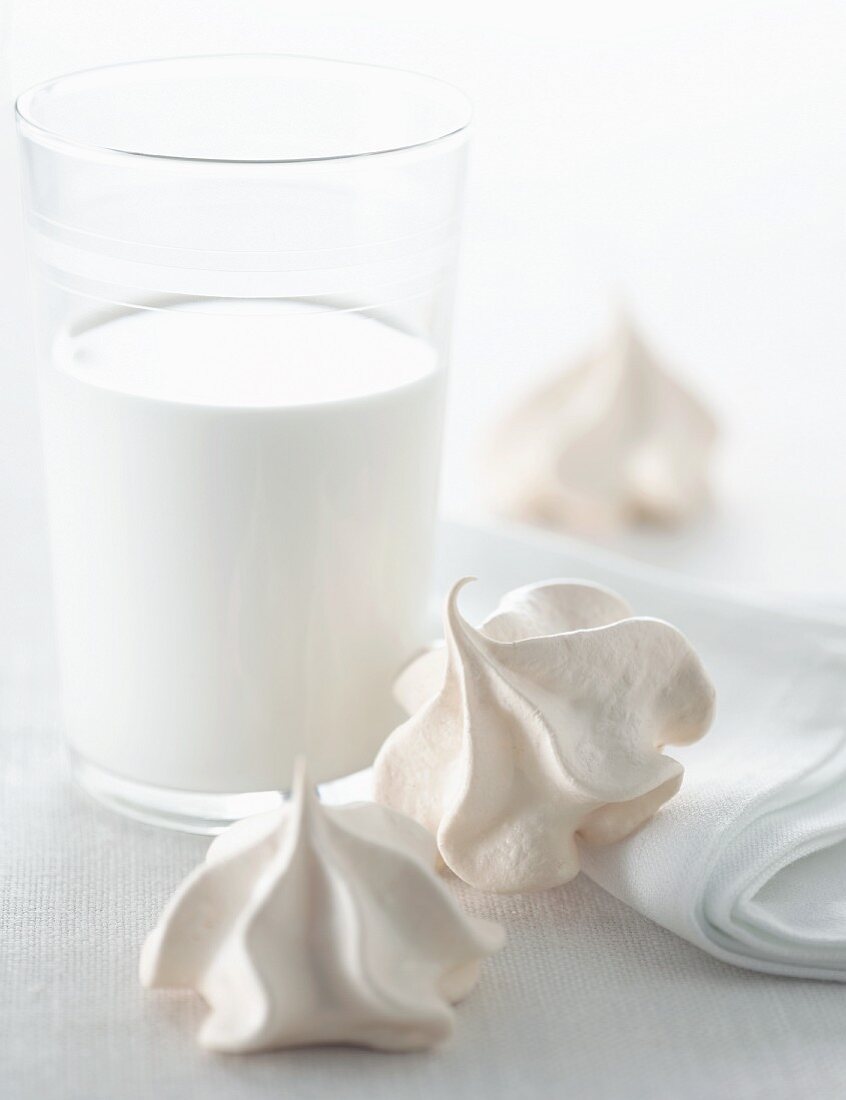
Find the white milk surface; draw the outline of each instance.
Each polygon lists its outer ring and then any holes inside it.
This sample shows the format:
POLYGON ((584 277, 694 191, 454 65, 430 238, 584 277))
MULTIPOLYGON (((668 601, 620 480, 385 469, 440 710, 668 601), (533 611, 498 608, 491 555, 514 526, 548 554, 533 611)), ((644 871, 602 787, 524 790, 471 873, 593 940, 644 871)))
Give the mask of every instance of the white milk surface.
POLYGON ((235 792, 288 788, 294 754, 306 751, 314 781, 325 781, 366 766, 397 717, 390 692, 393 674, 422 642, 432 542, 442 415, 443 375, 430 345, 355 312, 254 313, 212 313, 197 304, 174 309, 112 312, 84 329, 62 333, 43 373, 45 446, 65 716, 70 743, 86 760, 132 780, 190 791, 235 792))

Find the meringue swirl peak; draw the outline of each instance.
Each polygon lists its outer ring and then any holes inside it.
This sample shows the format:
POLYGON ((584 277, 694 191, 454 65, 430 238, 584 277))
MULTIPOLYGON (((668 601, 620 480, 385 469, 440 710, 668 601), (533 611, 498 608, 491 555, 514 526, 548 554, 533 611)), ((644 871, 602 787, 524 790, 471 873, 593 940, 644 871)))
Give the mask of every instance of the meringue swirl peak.
POLYGON ((458 607, 458 594, 468 578, 454 584, 444 607, 445 646, 430 650, 411 663, 397 679, 395 694, 411 717, 388 737, 374 764, 375 799, 416 819, 435 836, 443 862, 461 879, 479 889, 507 893, 542 889, 566 882, 579 871, 578 843, 607 844, 623 839, 647 821, 681 787, 683 766, 662 752, 663 746, 693 743, 709 729, 714 711, 714 690, 692 646, 678 630, 661 620, 635 617, 623 598, 597 585, 571 581, 549 581, 512 591, 478 629, 467 623, 458 607))
POLYGON ((334 806, 322 806, 300 759, 291 799, 282 808, 237 822, 212 842, 205 860, 176 891, 141 950, 140 975, 143 986, 189 988, 202 995, 210 1009, 197 1037, 200 1045, 217 1051, 244 1052, 314 1044, 343 1043, 394 1051, 423 1049, 448 1038, 455 1026, 452 1005, 470 992, 478 978, 480 960, 501 948, 504 934, 497 924, 465 915, 434 868, 438 853, 432 837, 414 821, 387 807, 365 802, 334 806))
POLYGON ((627 312, 619 310, 607 337, 598 348, 527 395, 497 424, 487 450, 486 469, 489 502, 495 511, 509 519, 591 535, 602 535, 643 524, 674 527, 692 520, 709 501, 708 467, 718 429, 710 411, 655 354, 627 312))

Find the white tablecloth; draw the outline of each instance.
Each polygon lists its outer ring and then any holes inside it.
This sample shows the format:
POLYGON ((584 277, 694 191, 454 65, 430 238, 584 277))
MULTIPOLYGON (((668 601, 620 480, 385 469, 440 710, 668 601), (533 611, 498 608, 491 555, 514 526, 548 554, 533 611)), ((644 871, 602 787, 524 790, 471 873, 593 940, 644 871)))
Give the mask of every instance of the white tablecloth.
MULTIPOLYGON (((846 1096, 846 992, 841 985, 765 977, 718 962, 630 910, 583 877, 562 888, 535 896, 498 898, 463 892, 467 909, 500 920, 508 930, 508 946, 486 966, 478 989, 458 1009, 458 1031, 449 1046, 421 1055, 382 1055, 354 1050, 312 1050, 242 1058, 209 1055, 192 1043, 203 1007, 191 995, 142 992, 135 977, 139 945, 167 896, 202 854, 206 841, 136 825, 95 806, 68 784, 59 743, 55 693, 41 612, 42 559, 35 553, 29 593, 20 590, 21 562, 15 562, 16 590, 1 589, 15 627, 0 634, 0 830, 0 1096, 14 1098, 101 1100, 344 1096, 375 1100, 549 1097, 598 1098, 804 1098, 825 1099, 846 1096)), ((484 558, 486 536, 451 527, 443 532, 448 571, 468 556, 484 558)))

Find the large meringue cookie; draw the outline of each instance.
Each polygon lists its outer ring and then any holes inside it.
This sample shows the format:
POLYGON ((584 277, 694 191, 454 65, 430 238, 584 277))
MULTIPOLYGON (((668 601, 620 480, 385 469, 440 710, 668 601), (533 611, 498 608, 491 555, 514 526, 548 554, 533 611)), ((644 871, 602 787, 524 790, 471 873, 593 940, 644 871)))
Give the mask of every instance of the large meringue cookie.
POLYGON ((642 522, 677 526, 695 515, 708 499, 708 464, 716 434, 715 422, 706 408, 676 380, 657 359, 627 316, 621 314, 605 346, 533 393, 501 422, 494 434, 487 459, 490 502, 496 511, 512 519, 590 534, 607 533, 642 522))
POLYGON ((480 959, 500 949, 504 935, 498 925, 464 915, 435 871, 436 847, 429 833, 403 815, 373 803, 323 807, 299 766, 292 800, 282 808, 235 824, 212 843, 205 861, 178 889, 143 946, 140 967, 141 984, 152 987, 173 986, 197 990, 211 1007, 197 1038, 203 1046, 217 1051, 244 1052, 307 1044, 344 1043, 388 1050, 413 1050, 427 1047, 451 1035, 454 1015, 450 1005, 467 995, 477 981, 480 959))
POLYGON ((388 737, 374 764, 374 798, 413 817, 434 834, 443 860, 460 878, 479 889, 502 892, 539 890, 566 882, 579 871, 578 838, 590 844, 607 844, 624 838, 650 818, 681 787, 683 766, 661 752, 663 745, 692 743, 707 731, 713 716, 714 690, 694 650, 681 633, 664 621, 634 617, 621 597, 593 585, 554 580, 508 593, 497 612, 476 630, 465 621, 456 606, 460 580, 447 597, 444 616, 446 646, 428 652, 411 664, 397 681, 396 696, 412 716, 388 737))

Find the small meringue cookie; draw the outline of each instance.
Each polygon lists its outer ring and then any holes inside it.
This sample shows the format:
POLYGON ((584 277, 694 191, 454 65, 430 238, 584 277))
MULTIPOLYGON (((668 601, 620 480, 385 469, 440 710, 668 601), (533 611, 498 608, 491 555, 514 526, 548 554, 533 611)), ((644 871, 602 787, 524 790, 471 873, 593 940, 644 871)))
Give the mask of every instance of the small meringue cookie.
POLYGON ((628 317, 621 313, 605 346, 528 396, 495 430, 487 456, 490 505, 499 513, 515 520, 590 534, 608 533, 643 522, 670 526, 681 524, 693 517, 708 500, 708 463, 717 432, 711 413, 659 362, 628 317))
POLYGON ((385 742, 374 765, 374 798, 416 819, 435 835, 442 860, 459 878, 480 889, 507 893, 543 889, 569 881, 580 869, 576 837, 592 845, 621 840, 649 819, 681 786, 683 766, 660 751, 665 744, 689 744, 704 735, 713 720, 714 690, 694 650, 678 630, 660 620, 631 617, 631 610, 619 596, 595 585, 554 580, 509 592, 495 614, 475 630, 458 611, 457 594, 467 580, 457 582, 447 598, 444 615, 445 646, 422 655, 401 674, 395 687, 398 700, 412 714, 385 742))
POLYGON ((433 838, 415 822, 374 802, 322 807, 300 761, 291 800, 280 809, 237 822, 212 843, 203 864, 182 883, 141 949, 140 980, 147 987, 173 986, 197 990, 211 1007, 197 1038, 202 1046, 218 1051, 244 1052, 313 1044, 342 1043, 395 1051, 423 1049, 447 1038, 453 1030, 454 1013, 450 1006, 465 996, 477 982, 480 959, 500 949, 504 936, 498 924, 465 916, 433 869, 437 854, 433 838))

